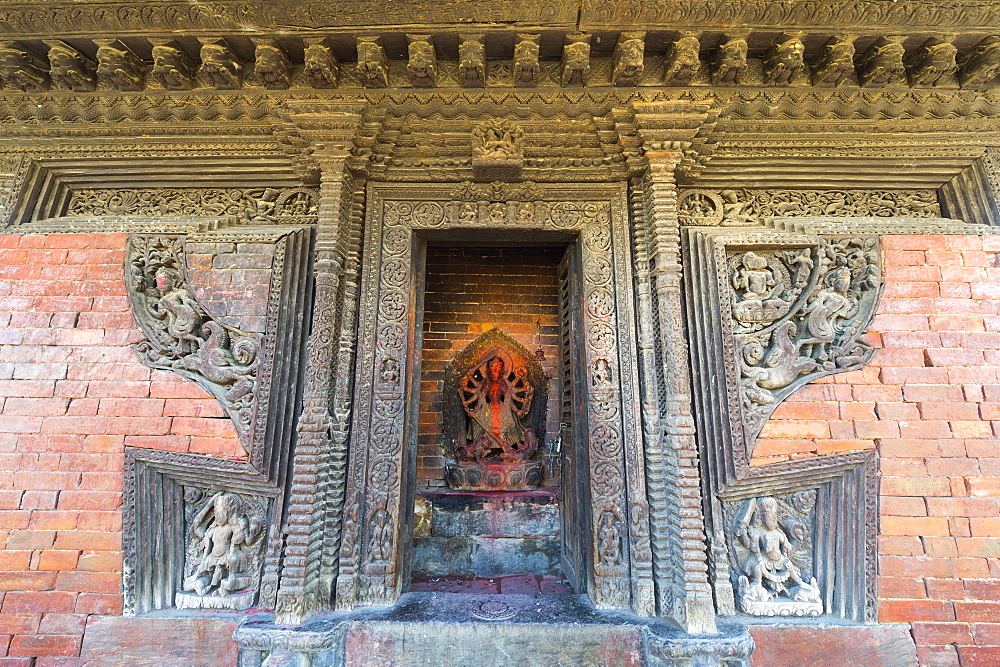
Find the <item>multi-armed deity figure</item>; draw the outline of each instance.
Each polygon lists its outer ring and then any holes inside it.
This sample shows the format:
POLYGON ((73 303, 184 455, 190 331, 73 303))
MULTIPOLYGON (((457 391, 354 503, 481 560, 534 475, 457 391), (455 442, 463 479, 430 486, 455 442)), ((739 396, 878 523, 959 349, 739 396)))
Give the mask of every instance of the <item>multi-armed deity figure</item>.
POLYGON ((192 533, 197 542, 197 560, 191 572, 184 580, 184 589, 202 596, 213 594, 225 596, 245 588, 252 581, 249 575, 251 556, 264 533, 260 518, 242 516, 240 512, 240 500, 235 494, 219 493, 208 502, 193 521, 192 533))
POLYGON ((788 613, 780 609, 768 610, 758 603, 781 602, 796 602, 819 606, 817 610, 810 609, 804 612, 811 615, 822 611, 820 593, 815 578, 808 582, 803 579, 800 567, 793 560, 794 546, 786 530, 778 520, 778 502, 775 498, 766 497, 750 500, 738 521, 733 534, 749 554, 740 565, 743 573, 739 593, 740 602, 745 612, 763 615, 784 615, 788 613))
POLYGON ((528 381, 526 368, 519 366, 510 369, 502 357, 497 354, 478 367, 469 371, 460 383, 458 392, 461 403, 468 417, 465 439, 456 449, 457 458, 474 459, 478 462, 499 450, 502 461, 524 461, 533 454, 539 444, 534 429, 525 428, 523 420, 529 412, 534 391, 532 384, 528 381))

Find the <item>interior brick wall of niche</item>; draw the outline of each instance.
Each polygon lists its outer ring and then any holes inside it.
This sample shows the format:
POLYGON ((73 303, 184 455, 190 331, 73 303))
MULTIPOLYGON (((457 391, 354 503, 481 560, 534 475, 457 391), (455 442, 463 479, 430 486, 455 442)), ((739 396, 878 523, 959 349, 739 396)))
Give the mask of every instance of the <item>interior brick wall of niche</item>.
MULTIPOLYGON (((77 664, 83 634, 91 615, 121 614, 121 541, 124 448, 128 446, 233 458, 247 455, 217 401, 196 385, 171 372, 155 371, 140 363, 130 345, 143 339, 130 312, 122 273, 127 239, 124 234, 0 235, 0 663, 46 666, 77 664)), ((200 270, 207 280, 228 271, 233 279, 223 285, 239 296, 247 310, 239 316, 251 327, 265 303, 250 303, 257 295, 266 296, 269 277, 246 270, 270 263, 270 254, 257 247, 242 249, 224 243, 219 247, 199 246, 188 258, 193 287, 210 309, 222 290, 203 290, 194 280, 200 270)))
MULTIPOLYGON (((443 401, 453 399, 443 394, 445 368, 467 345, 493 327, 500 328, 534 354, 539 349, 545 357, 539 360, 549 380, 546 432, 549 441, 558 434, 559 413, 560 357, 557 268, 563 253, 562 248, 480 248, 431 246, 427 251, 423 332, 423 347, 417 463, 417 491, 446 489, 443 471, 446 457, 441 434, 443 401)), ((543 488, 558 489, 559 472, 555 456, 548 458, 543 488)))
POLYGON ((880 485, 879 572, 880 622, 910 624, 921 666, 1000 666, 1000 236, 896 236, 883 238, 886 287, 867 338, 880 348, 872 363, 860 371, 835 375, 805 387, 777 409, 757 444, 753 459, 756 465, 858 449, 875 449, 879 455, 880 485))

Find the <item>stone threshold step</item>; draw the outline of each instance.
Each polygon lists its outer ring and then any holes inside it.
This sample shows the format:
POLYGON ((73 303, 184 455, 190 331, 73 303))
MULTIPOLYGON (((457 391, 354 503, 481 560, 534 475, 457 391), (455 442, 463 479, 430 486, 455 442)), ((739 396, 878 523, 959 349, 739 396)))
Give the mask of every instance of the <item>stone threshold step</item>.
POLYGON ((264 623, 249 623, 239 628, 234 636, 241 648, 240 666, 290 667, 306 664, 312 667, 371 664, 399 666, 476 665, 480 667, 520 667, 524 665, 637 665, 673 667, 746 667, 754 642, 743 626, 725 626, 718 635, 690 636, 669 622, 595 609, 584 595, 474 595, 411 592, 403 595, 394 607, 320 616, 295 629, 264 623))

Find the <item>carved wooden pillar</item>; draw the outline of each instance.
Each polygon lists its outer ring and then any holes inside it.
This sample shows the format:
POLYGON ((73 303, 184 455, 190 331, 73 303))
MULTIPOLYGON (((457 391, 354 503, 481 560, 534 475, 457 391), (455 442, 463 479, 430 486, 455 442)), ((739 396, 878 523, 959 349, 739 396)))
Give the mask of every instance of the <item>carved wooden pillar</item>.
POLYGON ((298 421, 296 447, 290 482, 290 494, 285 530, 285 548, 276 608, 276 623, 300 624, 314 613, 329 607, 331 590, 336 577, 340 532, 339 512, 342 508, 349 406, 336 400, 349 394, 350 365, 353 359, 353 319, 356 309, 357 244, 361 222, 356 193, 360 187, 347 165, 354 134, 361 122, 360 109, 350 109, 356 113, 326 113, 326 109, 305 109, 291 119, 316 149, 313 156, 320 169, 320 191, 315 253, 315 292, 302 413, 298 421))
POLYGON ((690 633, 715 633, 716 625, 712 595, 708 579, 697 445, 695 439, 686 337, 682 311, 680 244, 675 171, 691 143, 670 139, 687 137, 694 131, 675 127, 691 128, 691 114, 652 107, 649 113, 636 113, 635 120, 647 166, 644 174, 632 182, 639 309, 639 351, 643 383, 643 416, 654 569, 659 615, 671 617, 690 633))

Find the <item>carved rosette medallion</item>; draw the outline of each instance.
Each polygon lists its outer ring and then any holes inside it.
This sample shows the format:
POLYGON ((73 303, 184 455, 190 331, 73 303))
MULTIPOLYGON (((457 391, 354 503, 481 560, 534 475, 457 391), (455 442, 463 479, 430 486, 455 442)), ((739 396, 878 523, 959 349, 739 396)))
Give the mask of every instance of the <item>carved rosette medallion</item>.
POLYGON ((267 499, 226 492, 213 493, 193 487, 187 487, 184 496, 186 542, 185 553, 184 578, 175 598, 177 608, 200 609, 220 609, 242 611, 251 607, 257 594, 266 536, 267 499))
POLYGON ((133 346, 142 362, 154 368, 173 371, 195 382, 218 399, 231 419, 244 446, 248 446, 256 402, 255 389, 261 346, 261 335, 241 331, 213 319, 197 301, 187 283, 184 262, 183 238, 174 236, 134 235, 129 240, 126 264, 128 292, 133 314, 147 338, 133 346))
POLYGON ((740 376, 739 383, 743 427, 748 444, 753 442, 767 419, 781 401, 804 384, 824 375, 861 368, 875 352, 872 346, 858 339, 866 330, 874 313, 881 282, 877 237, 825 239, 815 248, 732 251, 728 258, 728 279, 723 288, 730 293, 730 315, 740 376))
POLYGON ((500 330, 493 329, 472 342, 447 368, 444 386, 446 403, 449 407, 442 431, 454 462, 446 464, 445 479, 450 489, 457 490, 530 490, 538 487, 542 480, 544 467, 537 459, 540 443, 544 441, 544 427, 547 380, 541 367, 525 348, 500 330))
POLYGON ((805 490, 786 498, 770 497, 751 498, 738 506, 730 508, 728 524, 737 604, 741 612, 755 616, 819 616, 824 610, 820 587, 812 574, 814 553, 813 540, 814 509, 817 497, 816 490, 805 490))

